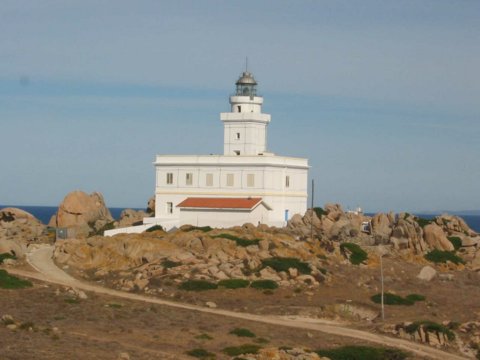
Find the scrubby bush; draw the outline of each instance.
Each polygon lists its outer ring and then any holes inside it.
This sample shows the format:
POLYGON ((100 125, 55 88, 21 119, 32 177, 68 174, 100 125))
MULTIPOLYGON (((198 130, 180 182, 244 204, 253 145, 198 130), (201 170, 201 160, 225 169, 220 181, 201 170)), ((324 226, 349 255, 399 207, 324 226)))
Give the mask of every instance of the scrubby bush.
POLYGON ((462 245, 462 241, 459 237, 453 236, 449 236, 448 239, 452 244, 454 247, 455 251, 457 251, 462 245))
POLYGON ((258 245, 260 239, 246 239, 230 234, 223 233, 212 237, 215 238, 223 238, 235 241, 238 246, 246 247, 252 245, 258 245))
POLYGON ((274 257, 270 258, 264 259, 262 261, 263 268, 268 266, 275 270, 279 272, 282 271, 288 271, 289 268, 294 268, 298 270, 302 274, 309 274, 311 271, 309 264, 305 262, 303 262, 296 258, 278 257, 274 257))
POLYGON ((427 225, 431 224, 434 221, 431 219, 427 219, 419 217, 415 217, 415 221, 418 223, 421 228, 423 228, 427 225))
POLYGON ((453 252, 449 251, 443 251, 435 249, 428 253, 424 256, 426 260, 436 263, 445 263, 449 261, 455 264, 464 264, 465 262, 463 259, 458 256, 453 252))
POLYGON ((441 324, 436 323, 431 321, 419 321, 411 324, 406 327, 405 330, 407 333, 412 334, 418 330, 421 327, 426 331, 442 333, 445 334, 450 341, 455 339, 455 334, 447 327, 441 324))
POLYGON ((218 282, 218 286, 220 287, 224 287, 228 289, 232 289, 245 288, 249 286, 250 285, 250 281, 243 279, 226 279, 218 282))
POLYGON ((197 349, 193 349, 186 352, 187 355, 201 359, 214 359, 216 358, 215 354, 212 353, 207 351, 207 350, 200 348, 195 348, 197 349))
POLYGON ((216 289, 218 287, 217 284, 204 280, 188 280, 184 282, 178 287, 182 290, 193 291, 200 291, 216 289))
POLYGON ((182 265, 182 263, 181 262, 177 262, 166 259, 164 259, 161 264, 165 268, 172 268, 177 267, 182 265))
POLYGON ((14 259, 14 260, 16 259, 15 255, 8 253, 4 253, 0 254, 0 264, 2 264, 5 259, 14 259))
MULTIPOLYGON (((414 304, 417 301, 421 301, 425 300, 425 296, 417 294, 412 294, 408 295, 404 298, 398 295, 386 292, 384 295, 384 304, 389 305, 405 305, 409 306, 414 304)), ((381 294, 376 294, 371 297, 372 301, 378 304, 382 303, 381 302, 381 294)))
POLYGON ((279 288, 278 287, 278 283, 272 280, 256 280, 251 283, 250 287, 257 289, 267 289, 271 290, 279 288))
POLYGON ((152 227, 148 228, 148 229, 144 231, 148 233, 150 232, 159 231, 164 231, 164 228, 160 225, 155 225, 152 227))
POLYGON ((188 228, 184 230, 184 231, 188 232, 198 230, 204 232, 208 232, 212 230, 213 230, 213 228, 209 226, 198 227, 196 226, 192 226, 188 228))
POLYGON ((322 215, 326 215, 326 211, 323 208, 319 207, 314 207, 313 209, 319 219, 320 219, 322 215))
POLYGON ((317 350, 316 353, 320 356, 324 356, 329 358, 332 360, 402 360, 407 358, 407 354, 400 350, 396 349, 380 348, 364 346, 345 346, 334 349, 317 350))
POLYGON ((362 263, 368 259, 368 254, 358 245, 353 243, 348 243, 348 242, 340 244, 340 250, 345 253, 347 249, 351 254, 349 258, 349 260, 352 264, 357 265, 361 264, 362 263))
POLYGON ((197 339, 202 340, 211 340, 214 338, 208 334, 204 333, 203 333, 201 334, 200 334, 194 337, 197 339))
POLYGON ((246 344, 244 345, 228 347, 227 347, 222 350, 224 353, 230 356, 236 356, 244 354, 256 354, 259 352, 257 351, 261 349, 261 346, 253 344, 246 344))
POLYGON ((233 329, 230 333, 239 337, 250 337, 252 338, 257 336, 254 333, 247 329, 243 328, 237 328, 233 329))
POLYGON ((30 281, 21 279, 18 278, 9 274, 6 270, 0 269, 0 288, 7 289, 19 289, 23 288, 32 287, 32 283, 30 281))

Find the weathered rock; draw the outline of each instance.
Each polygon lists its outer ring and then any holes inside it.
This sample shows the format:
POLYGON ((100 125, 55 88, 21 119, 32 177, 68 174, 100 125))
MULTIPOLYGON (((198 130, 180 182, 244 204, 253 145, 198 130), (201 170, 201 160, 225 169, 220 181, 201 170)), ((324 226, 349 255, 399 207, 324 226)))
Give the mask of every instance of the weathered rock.
POLYGON ((447 238, 441 227, 434 223, 432 223, 425 226, 423 230, 424 232, 424 238, 426 242, 432 249, 436 249, 444 251, 454 251, 454 246, 447 238))
POLYGON ((145 212, 146 211, 140 210, 126 209, 121 212, 119 220, 117 221, 115 225, 119 228, 142 224, 143 222, 143 218, 150 216, 145 212))
POLYGON ((393 239, 390 241, 395 244, 408 244, 407 248, 411 249, 414 252, 420 254, 428 250, 428 247, 423 238, 423 233, 422 229, 412 216, 408 216, 405 214, 399 214, 399 218, 393 230, 391 235, 393 239), (392 241, 394 239, 396 241, 392 241))
POLYGON ((382 237, 383 238, 389 238, 392 232, 392 228, 393 224, 390 217, 386 214, 382 213, 377 213, 379 214, 374 215, 372 219, 371 220, 372 232, 374 235, 378 235, 382 237))
POLYGON ((155 201, 155 196, 152 196, 148 201, 146 212, 151 216, 154 216, 155 212, 155 205, 156 199, 155 201))
POLYGON ((211 308, 217 308, 217 304, 215 302, 208 301, 204 304, 208 307, 211 308))
POLYGON ((417 276, 418 279, 426 281, 430 281, 437 275, 437 271, 433 268, 432 267, 427 265, 422 268, 420 272, 417 276))
POLYGON ((56 214, 50 222, 50 226, 65 228, 74 228, 76 237, 87 237, 91 232, 100 230, 100 226, 103 226, 108 223, 114 221, 109 210, 106 206, 102 195, 95 192, 89 195, 81 191, 75 191, 68 194, 61 203, 56 214))
POLYGON ((30 243, 47 242, 49 241, 48 234, 46 234, 46 226, 43 224, 31 214, 23 210, 15 208, 4 208, 0 210, 0 253, 4 252, 15 253, 18 257, 23 256, 25 246, 30 243))

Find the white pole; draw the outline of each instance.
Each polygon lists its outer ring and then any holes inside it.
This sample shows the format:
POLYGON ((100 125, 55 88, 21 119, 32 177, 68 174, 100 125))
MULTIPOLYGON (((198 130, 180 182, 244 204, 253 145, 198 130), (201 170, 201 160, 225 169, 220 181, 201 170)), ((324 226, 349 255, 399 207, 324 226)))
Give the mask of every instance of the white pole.
POLYGON ((381 309, 382 321, 386 320, 385 319, 384 308, 384 288, 383 269, 383 264, 382 257, 383 259, 383 255, 384 254, 380 255, 380 259, 381 277, 381 309))

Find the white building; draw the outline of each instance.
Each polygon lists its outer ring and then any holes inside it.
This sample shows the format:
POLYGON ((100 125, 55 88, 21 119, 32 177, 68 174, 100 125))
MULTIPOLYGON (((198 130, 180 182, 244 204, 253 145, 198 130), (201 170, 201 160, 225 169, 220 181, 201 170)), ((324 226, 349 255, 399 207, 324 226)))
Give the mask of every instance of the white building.
MULTIPOLYGON (((230 97, 231 111, 219 114, 224 126, 224 155, 157 155, 154 163, 156 171, 156 183, 155 196, 156 200, 155 217, 145 219, 143 228, 149 225, 158 224, 168 229, 186 224, 198 226, 228 227, 249 222, 256 225, 262 223, 272 226, 283 226, 295 213, 304 214, 307 207, 307 195, 308 159, 278 156, 267 151, 267 128, 271 118, 269 114, 262 113, 263 98, 256 94, 257 83, 251 73, 245 71, 236 83, 236 94, 230 97)), ((117 229, 105 234, 119 233, 117 229)))

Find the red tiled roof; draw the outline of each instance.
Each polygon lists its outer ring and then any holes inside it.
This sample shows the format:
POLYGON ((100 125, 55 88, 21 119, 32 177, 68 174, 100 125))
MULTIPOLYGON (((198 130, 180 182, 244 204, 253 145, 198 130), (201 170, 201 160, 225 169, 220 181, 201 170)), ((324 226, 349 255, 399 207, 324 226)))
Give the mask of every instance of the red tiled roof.
POLYGON ((200 208, 223 209, 252 209, 262 201, 262 198, 195 198, 191 197, 186 199, 177 205, 177 207, 184 208, 200 208))

